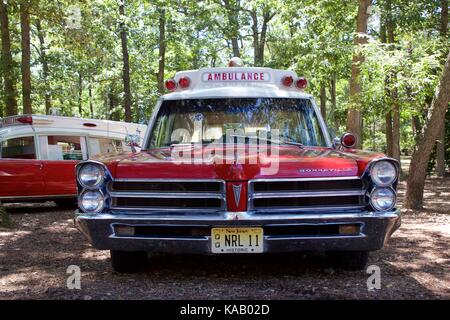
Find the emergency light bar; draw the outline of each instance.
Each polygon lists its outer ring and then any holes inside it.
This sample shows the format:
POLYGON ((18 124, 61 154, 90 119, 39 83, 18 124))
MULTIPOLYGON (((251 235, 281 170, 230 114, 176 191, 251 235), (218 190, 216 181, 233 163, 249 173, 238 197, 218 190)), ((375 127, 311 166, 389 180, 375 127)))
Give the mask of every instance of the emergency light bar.
POLYGON ((221 85, 226 86, 239 85, 240 83, 253 84, 251 83, 270 84, 282 88, 293 90, 304 90, 307 86, 308 82, 305 78, 296 76, 294 72, 290 71, 256 67, 254 68, 242 67, 242 59, 234 57, 230 61, 227 68, 205 68, 198 70, 183 71, 176 74, 175 78, 169 79, 165 81, 165 86, 168 91, 182 90, 198 88, 204 89, 212 86, 216 87, 221 85))

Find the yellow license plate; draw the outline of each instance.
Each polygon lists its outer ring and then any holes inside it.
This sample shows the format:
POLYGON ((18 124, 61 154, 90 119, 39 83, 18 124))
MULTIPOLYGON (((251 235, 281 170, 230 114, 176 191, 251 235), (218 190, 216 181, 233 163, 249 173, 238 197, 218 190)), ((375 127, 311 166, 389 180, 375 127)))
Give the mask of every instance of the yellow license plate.
POLYGON ((212 253, 259 253, 263 252, 263 229, 258 227, 244 228, 231 228, 212 228, 211 237, 212 244, 211 242, 212 253))

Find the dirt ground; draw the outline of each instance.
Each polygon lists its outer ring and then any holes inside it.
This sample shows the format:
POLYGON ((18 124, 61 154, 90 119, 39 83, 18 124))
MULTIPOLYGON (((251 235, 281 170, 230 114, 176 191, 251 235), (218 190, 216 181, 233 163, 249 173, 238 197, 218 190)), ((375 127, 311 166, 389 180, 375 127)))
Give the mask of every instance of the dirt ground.
MULTIPOLYGON (((369 263, 381 267, 381 290, 368 291, 366 282, 369 275, 364 271, 351 272, 332 269, 327 266, 322 255, 315 254, 228 256, 150 256, 145 272, 133 275, 122 275, 111 272, 109 252, 94 250, 75 228, 72 221, 73 209, 62 210, 50 202, 45 204, 7 205, 15 224, 15 229, 0 229, 0 299, 225 299, 442 299, 450 299, 450 179, 428 179, 425 192, 425 209, 421 211, 403 211, 403 221, 401 229, 396 232, 387 247, 378 252, 372 253, 369 263), (81 290, 69 290, 66 285, 68 276, 66 272, 69 265, 78 265, 81 269, 81 290)), ((405 186, 403 182, 400 187, 400 202, 404 196, 405 186)))

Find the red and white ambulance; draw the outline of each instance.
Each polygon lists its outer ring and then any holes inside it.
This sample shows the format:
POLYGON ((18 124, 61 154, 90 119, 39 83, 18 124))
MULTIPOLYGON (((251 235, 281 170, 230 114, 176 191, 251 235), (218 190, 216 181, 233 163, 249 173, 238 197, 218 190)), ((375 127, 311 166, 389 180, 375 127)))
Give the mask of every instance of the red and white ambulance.
POLYGON ((235 58, 229 68, 209 68, 179 72, 165 84, 171 92, 161 97, 157 104, 140 152, 109 157, 100 157, 77 164, 78 199, 79 207, 75 217, 76 224, 95 248, 111 250, 112 266, 118 272, 138 271, 145 261, 147 252, 222 254, 257 254, 273 252, 322 251, 341 266, 352 270, 365 267, 370 251, 381 249, 400 224, 400 212, 396 205, 396 190, 399 173, 397 161, 383 155, 354 149, 355 137, 351 134, 343 134, 340 143, 333 142, 312 96, 304 92, 307 82, 292 71, 242 67, 235 58))
POLYGON ((0 119, 0 201, 5 202, 43 201, 52 200, 59 204, 75 203, 76 195, 75 166, 78 162, 100 154, 115 152, 129 152, 131 148, 125 144, 126 135, 143 135, 146 129, 146 125, 103 120, 99 120, 45 115, 20 115, 0 119))

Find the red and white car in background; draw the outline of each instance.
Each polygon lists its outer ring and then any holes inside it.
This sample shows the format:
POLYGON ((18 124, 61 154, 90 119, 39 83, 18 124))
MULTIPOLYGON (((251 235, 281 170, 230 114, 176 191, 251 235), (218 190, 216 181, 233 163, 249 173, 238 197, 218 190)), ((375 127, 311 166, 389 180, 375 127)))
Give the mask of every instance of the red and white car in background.
POLYGON ((138 271, 145 261, 147 252, 223 254, 307 251, 321 251, 342 267, 361 270, 366 264, 369 252, 381 249, 400 224, 400 212, 396 205, 396 190, 399 173, 397 161, 379 153, 371 153, 353 149, 355 138, 352 134, 344 134, 340 141, 333 140, 312 96, 302 91, 308 82, 291 71, 242 67, 235 59, 228 68, 209 68, 179 72, 165 86, 172 92, 160 98, 148 127, 141 152, 97 157, 77 165, 79 208, 74 221, 95 248, 111 250, 112 268, 120 272, 138 271))
POLYGON ((146 125, 113 121, 42 115, 20 115, 0 119, 0 202, 53 201, 62 205, 76 203, 76 191, 75 166, 78 162, 100 154, 115 152, 131 151, 124 141, 127 135, 143 135, 146 129, 146 125))

